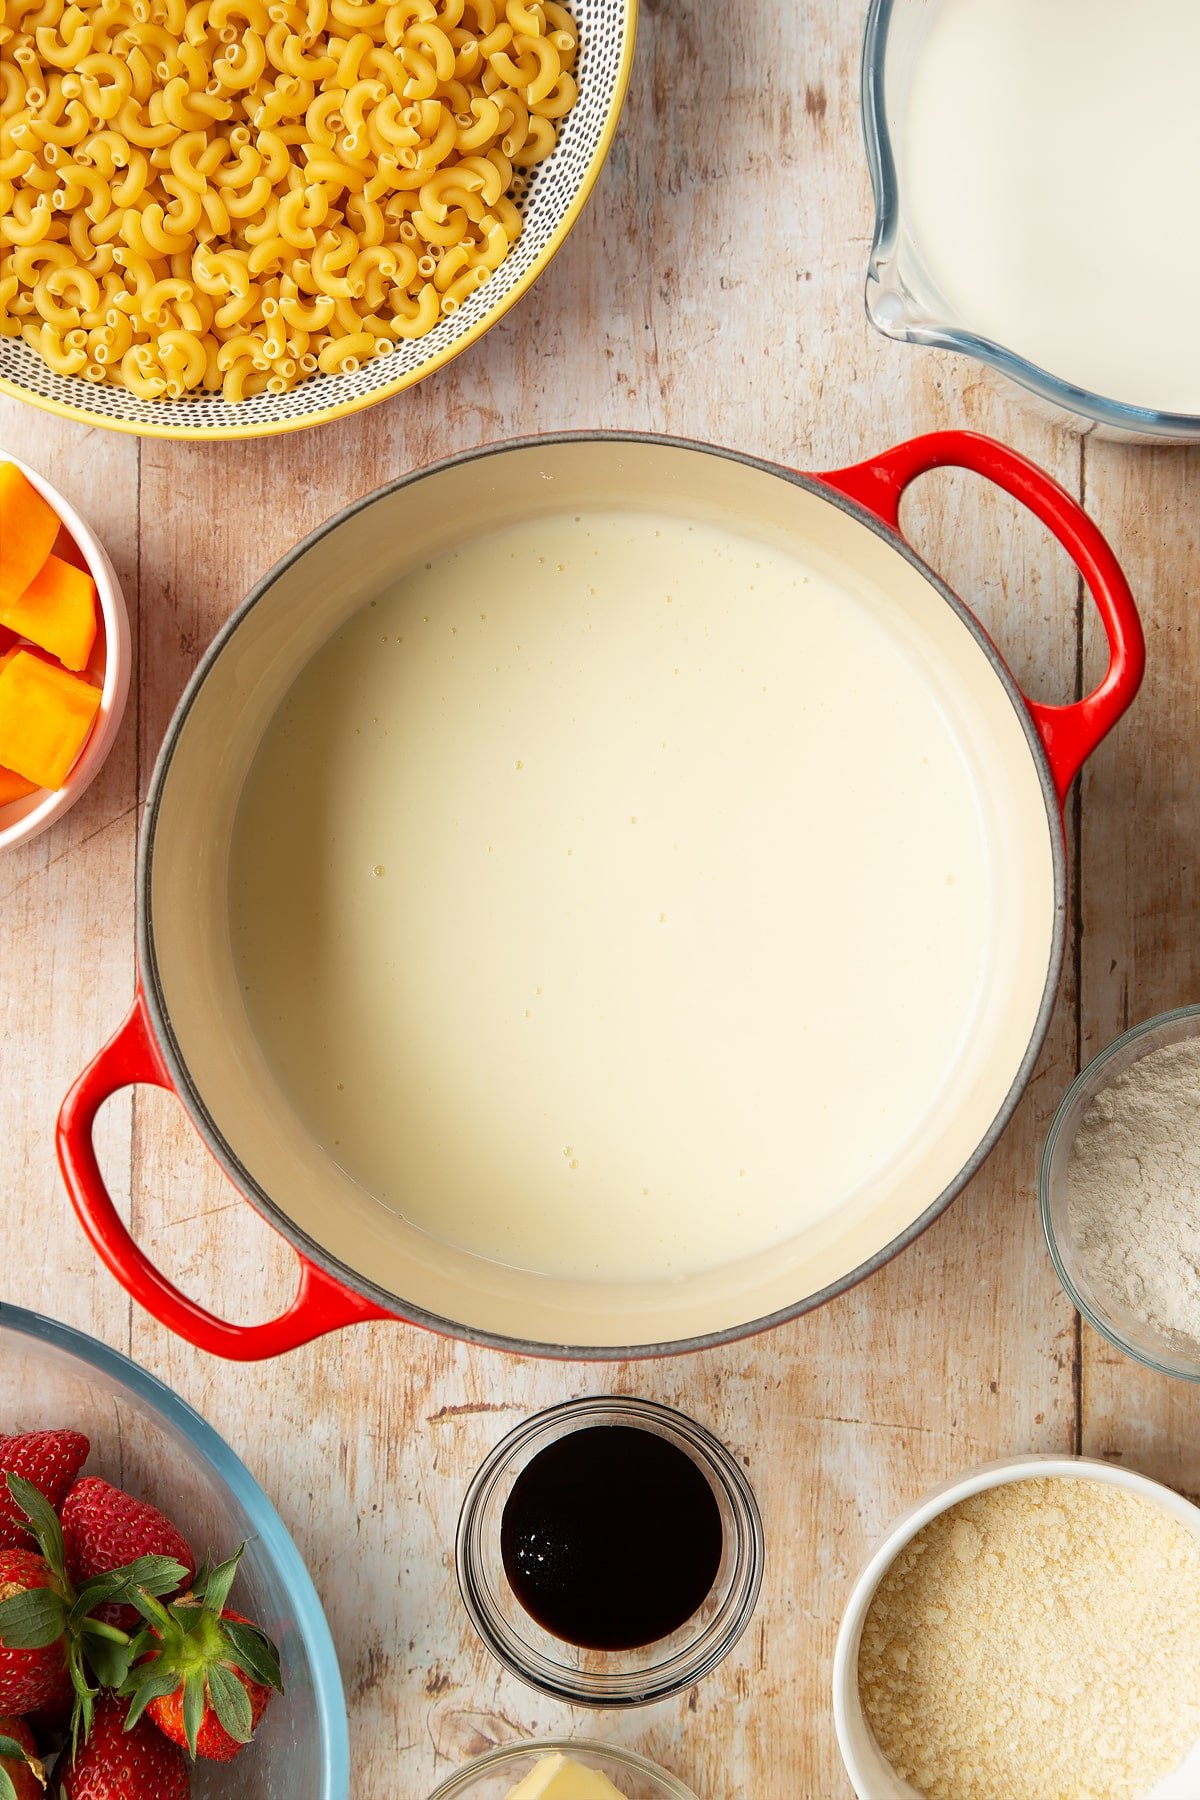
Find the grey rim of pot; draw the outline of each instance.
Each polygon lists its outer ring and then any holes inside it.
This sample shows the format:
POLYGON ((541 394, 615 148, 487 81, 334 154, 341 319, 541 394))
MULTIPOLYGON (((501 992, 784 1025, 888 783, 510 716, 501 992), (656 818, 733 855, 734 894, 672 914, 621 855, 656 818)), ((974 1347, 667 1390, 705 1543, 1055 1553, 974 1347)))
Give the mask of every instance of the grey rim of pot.
MULTIPOLYGON (((757 1604, 765 1563, 765 1542, 758 1504, 746 1475, 730 1451, 704 1425, 673 1408, 637 1397, 599 1396, 571 1400, 545 1410, 520 1423, 497 1444, 473 1477, 461 1508, 455 1547, 456 1572, 464 1607, 484 1644, 509 1672, 544 1693, 576 1705, 602 1709, 638 1707, 669 1698, 702 1680, 729 1654, 747 1629, 757 1604), (491 1569, 485 1535, 500 1485, 515 1458, 541 1438, 552 1444, 574 1430, 623 1424, 653 1432, 684 1450, 707 1477, 721 1512, 728 1569, 718 1610, 692 1638, 652 1664, 597 1673, 569 1662, 577 1647, 563 1643, 563 1658, 557 1661, 517 1637, 491 1596, 491 1569)), ((615 1662, 637 1656, 638 1651, 611 1653, 615 1662)), ((689 1621, 673 1636, 681 1637, 694 1621, 689 1621)))
POLYGON ((685 1353, 736 1342, 799 1317, 859 1284, 916 1241, 940 1216, 981 1168, 1006 1128, 1032 1074, 1053 1013, 1064 954, 1067 880, 1062 818, 1048 758, 1024 698, 1002 657, 974 615, 904 538, 865 509, 814 476, 803 475, 762 458, 704 442, 659 434, 597 430, 554 433, 513 439, 456 454, 401 477, 343 509, 295 546, 257 583, 210 644, 191 677, 167 727, 150 782, 137 866, 137 955, 144 1001, 155 1039, 177 1095, 207 1147, 230 1180, 292 1247, 349 1289, 397 1317, 454 1338, 526 1355, 557 1357, 584 1362, 621 1361, 685 1353), (595 442, 654 445, 724 458, 809 492, 850 517, 908 561, 949 606, 984 655, 1007 694, 1035 765, 1046 811, 1054 880, 1054 917, 1046 977, 1030 1040, 1006 1095, 989 1128, 957 1175, 906 1229, 844 1277, 786 1307, 732 1327, 685 1339, 624 1345, 581 1346, 525 1340, 465 1325, 407 1302, 350 1267, 295 1224, 253 1176, 224 1137, 193 1080, 170 1021, 158 969, 150 895, 157 824, 164 788, 179 737, 205 678, 243 622, 276 582, 324 537, 375 504, 447 469, 518 451, 595 442))
POLYGON ((1039 1172, 1039 1211, 1048 1251, 1061 1286, 1073 1306, 1104 1339, 1124 1355, 1152 1371, 1187 1382, 1200 1383, 1200 1363, 1193 1369, 1166 1367, 1151 1354, 1118 1335, 1080 1293, 1063 1260, 1051 1217, 1050 1176, 1052 1161, 1066 1121, 1078 1096, 1093 1084, 1095 1077, 1127 1048, 1164 1027, 1187 1020, 1200 1019, 1200 1004, 1173 1009, 1152 1017, 1128 1029, 1109 1044, 1081 1070, 1058 1107, 1048 1132, 1039 1172))
POLYGON ((866 312, 876 329, 893 340, 963 354, 990 367, 1052 405, 1119 431, 1179 441, 1200 441, 1200 416, 1144 408, 1105 397, 1061 378, 991 340, 969 330, 909 313, 910 296, 895 274, 894 263, 902 227, 902 199, 886 105, 885 74, 890 30, 899 0, 872 0, 865 30, 861 69, 862 123, 876 214, 866 285, 866 312))

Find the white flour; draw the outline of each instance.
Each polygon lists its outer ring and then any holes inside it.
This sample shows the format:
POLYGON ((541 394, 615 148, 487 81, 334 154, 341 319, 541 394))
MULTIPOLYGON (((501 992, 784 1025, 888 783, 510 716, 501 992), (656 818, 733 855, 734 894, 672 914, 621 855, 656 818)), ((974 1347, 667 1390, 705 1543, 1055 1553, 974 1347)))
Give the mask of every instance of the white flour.
POLYGON ((1093 1099, 1078 1129, 1069 1164, 1069 1221, 1082 1258, 1097 1289, 1142 1322, 1166 1334, 1178 1334, 1200 1347, 1200 1039, 1194 1038, 1159 1049, 1137 1061, 1093 1099))

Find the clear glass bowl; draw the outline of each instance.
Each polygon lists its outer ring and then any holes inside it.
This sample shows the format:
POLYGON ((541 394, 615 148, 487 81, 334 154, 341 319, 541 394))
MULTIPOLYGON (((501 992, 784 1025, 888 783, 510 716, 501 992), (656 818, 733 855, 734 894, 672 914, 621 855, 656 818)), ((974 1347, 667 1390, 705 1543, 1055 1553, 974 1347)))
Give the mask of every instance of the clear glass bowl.
POLYGON ((1129 1030, 1113 1042, 1082 1071, 1061 1104, 1051 1125, 1042 1161, 1039 1187, 1041 1215, 1050 1254, 1062 1285, 1075 1307, 1114 1346, 1150 1369, 1186 1380, 1200 1382, 1200 1356, 1169 1340, 1095 1288, 1071 1233, 1067 1169, 1076 1133, 1093 1099, 1136 1061, 1158 1049, 1200 1035, 1200 1006, 1189 1006, 1157 1016, 1129 1030))
POLYGON ((519 1425, 491 1453, 473 1479, 461 1510, 456 1547, 458 1581, 466 1611, 490 1651, 513 1673, 543 1692, 573 1703, 597 1707, 626 1707, 662 1700, 691 1686, 714 1668, 738 1641, 752 1617, 762 1580, 765 1544, 757 1503, 743 1471, 727 1449, 702 1426, 670 1408, 645 1400, 604 1397, 571 1401, 548 1410, 519 1425), (642 1648, 598 1652, 569 1645, 543 1629, 520 1605, 505 1576, 501 1548, 501 1521, 506 1502, 519 1473, 539 1452, 568 1433, 597 1425, 618 1425, 650 1430, 680 1448, 706 1476, 718 1504, 723 1528, 723 1557, 714 1586, 699 1611, 672 1635, 642 1648))
POLYGON ((120 1354, 75 1330, 23 1309, 0 1304, 0 1432, 64 1427, 83 1431, 93 1443, 86 1469, 156 1504, 176 1522, 199 1556, 247 1545, 233 1602, 263 1626, 280 1645, 285 1694, 273 1698, 252 1746, 232 1765, 197 1762, 192 1780, 192 1800, 346 1800, 350 1792, 347 1717, 338 1662, 322 1608, 303 1561, 280 1518, 245 1466, 204 1420, 169 1389, 120 1354))
POLYGON ((540 1757, 560 1751, 585 1767, 603 1772, 628 1800, 696 1800, 694 1793, 675 1777, 634 1752, 593 1742, 556 1739, 534 1743, 524 1742, 503 1746, 471 1762, 439 1787, 430 1800, 505 1800, 517 1783, 531 1771, 540 1757))
POLYGON ((899 341, 945 349, 970 356, 1030 390, 1058 414, 1080 415, 1110 430, 1146 439, 1200 441, 1200 417, 1137 407, 1101 396, 1061 378, 970 329, 969 322, 953 318, 928 270, 905 211, 904 186, 897 155, 916 60, 940 0, 871 0, 865 35, 862 66, 863 125, 877 217, 866 285, 867 316, 881 333, 899 341))

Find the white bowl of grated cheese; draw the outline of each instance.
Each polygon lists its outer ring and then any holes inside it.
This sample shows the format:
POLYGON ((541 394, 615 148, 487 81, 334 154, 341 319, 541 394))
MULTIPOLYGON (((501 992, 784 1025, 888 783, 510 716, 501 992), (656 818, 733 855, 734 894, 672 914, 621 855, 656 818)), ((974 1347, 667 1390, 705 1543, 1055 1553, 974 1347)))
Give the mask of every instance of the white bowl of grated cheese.
POLYGON ((1026 1800, 1079 1793, 1105 1800, 1195 1800, 1200 1791, 1200 1697, 1195 1692, 1193 1652, 1200 1641, 1200 1508, 1170 1489, 1127 1468, 1085 1458, 1029 1455, 991 1464, 939 1485, 896 1521, 853 1585, 840 1628, 832 1673, 835 1724, 842 1757, 858 1800, 1026 1800))
POLYGON ((1041 1216, 1052 1259, 1067 1296, 1088 1321, 1119 1350, 1158 1372, 1200 1383, 1200 1006, 1187 1006, 1143 1022, 1116 1039, 1083 1070, 1060 1105, 1048 1135, 1040 1176, 1041 1216))

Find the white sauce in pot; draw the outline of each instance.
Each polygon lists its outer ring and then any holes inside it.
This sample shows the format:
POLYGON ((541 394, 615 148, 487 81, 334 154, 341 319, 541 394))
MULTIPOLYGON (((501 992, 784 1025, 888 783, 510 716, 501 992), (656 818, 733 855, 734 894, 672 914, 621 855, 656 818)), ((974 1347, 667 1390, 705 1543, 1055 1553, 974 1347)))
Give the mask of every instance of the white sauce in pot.
POLYGON ((886 603, 849 591, 789 553, 721 528, 643 512, 548 517, 472 540, 365 606, 313 659, 266 732, 239 804, 230 872, 232 942, 251 1023, 299 1117, 359 1184, 428 1233, 498 1262, 575 1279, 663 1280, 735 1262, 795 1237, 897 1161, 954 1079, 983 999, 993 918, 980 798, 922 654, 885 617, 886 603))
POLYGON ((1197 195, 1200 184, 1200 4, 1195 0, 941 0, 918 57, 898 148, 901 186, 913 236, 954 322, 992 340, 1061 378, 1111 399, 1151 409, 1200 414, 1200 236, 1197 195))

